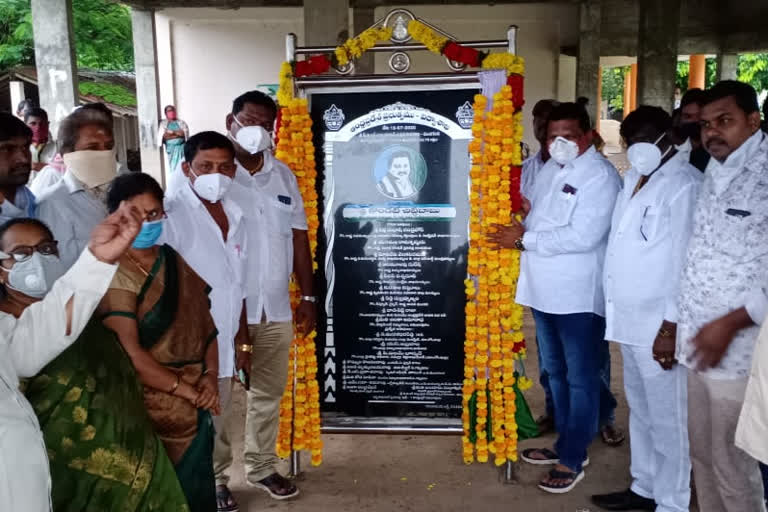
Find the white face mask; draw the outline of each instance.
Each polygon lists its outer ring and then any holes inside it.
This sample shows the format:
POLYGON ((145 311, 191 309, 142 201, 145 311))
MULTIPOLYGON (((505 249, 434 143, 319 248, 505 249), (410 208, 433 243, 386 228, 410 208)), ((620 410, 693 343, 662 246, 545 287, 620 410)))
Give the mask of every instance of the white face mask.
POLYGON ((56 280, 64 274, 65 269, 58 256, 54 255, 43 255, 35 251, 30 258, 24 261, 16 262, 12 268, 8 269, 0 265, 0 269, 8 273, 8 278, 6 286, 29 297, 42 298, 48 293, 56 280))
POLYGON ((635 143, 627 149, 627 158, 630 164, 643 176, 648 176, 657 169, 660 165, 664 156, 673 148, 670 146, 663 155, 656 144, 664 137, 664 133, 652 143, 644 142, 635 143))
POLYGON ((565 165, 575 159, 579 156, 579 145, 560 136, 559 136, 549 145, 549 152, 551 157, 560 165, 565 165))
POLYGON ((243 126, 235 115, 233 118, 234 122, 240 126, 240 128, 235 136, 230 133, 230 138, 232 138, 245 150, 252 154, 256 154, 271 148, 273 140, 270 133, 263 126, 243 126))
POLYGON ((71 171, 74 176, 88 188, 92 188, 109 183, 115 179, 117 171, 116 160, 116 154, 114 149, 101 151, 89 150, 76 151, 63 155, 63 160, 67 168, 71 171))
POLYGON ((683 144, 674 146, 677 151, 681 153, 683 153, 690 154, 692 150, 692 146, 690 138, 687 138, 683 144))
POLYGON ((190 171, 196 177, 192 185, 193 189, 200 198, 210 201, 211 203, 215 203, 219 201, 225 196, 231 185, 233 180, 227 176, 219 173, 207 174, 198 176, 190 166, 190 171))

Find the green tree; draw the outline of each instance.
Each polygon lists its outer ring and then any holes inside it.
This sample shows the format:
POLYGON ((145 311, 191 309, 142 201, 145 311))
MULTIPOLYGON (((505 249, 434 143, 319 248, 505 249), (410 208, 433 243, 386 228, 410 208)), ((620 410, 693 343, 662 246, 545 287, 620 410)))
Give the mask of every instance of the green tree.
POLYGON ((738 73, 738 80, 749 83, 759 92, 768 90, 768 53, 753 53, 751 54, 742 54, 739 56, 738 73))
POLYGON ((621 67, 603 68, 602 77, 602 100, 607 101, 610 110, 622 110, 624 107, 624 82, 626 73, 630 70, 630 66, 621 67))
MULTIPOLYGON (((115 3, 109 0, 73 0, 73 27, 78 67, 108 70, 133 70, 133 57, 130 9, 126 6, 115 3)), ((29 0, 0 0, 0 71, 14 66, 34 64, 34 49, 32 23, 29 0)))

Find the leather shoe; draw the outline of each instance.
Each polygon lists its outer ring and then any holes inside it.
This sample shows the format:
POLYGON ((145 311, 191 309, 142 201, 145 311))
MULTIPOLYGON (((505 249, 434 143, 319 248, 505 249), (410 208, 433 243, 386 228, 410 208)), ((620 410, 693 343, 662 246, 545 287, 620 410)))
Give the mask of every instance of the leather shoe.
POLYGON ((591 498, 592 503, 599 507, 607 510, 626 511, 634 510, 641 511, 653 511, 657 508, 654 500, 640 496, 630 489, 623 491, 614 493, 599 495, 593 495, 591 498))

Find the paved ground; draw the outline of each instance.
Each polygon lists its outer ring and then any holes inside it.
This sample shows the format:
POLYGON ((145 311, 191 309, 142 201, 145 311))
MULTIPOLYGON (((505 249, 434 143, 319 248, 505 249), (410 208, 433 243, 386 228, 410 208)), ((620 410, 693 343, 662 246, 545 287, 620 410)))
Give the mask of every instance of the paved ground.
MULTIPOLYGON (((625 489, 629 482, 629 452, 627 443, 620 448, 608 448, 597 439, 590 450, 591 464, 586 470, 586 478, 573 492, 562 496, 552 496, 539 491, 535 485, 544 470, 522 463, 518 464, 519 483, 507 486, 500 481, 497 469, 491 464, 463 465, 459 437, 325 435, 325 461, 319 468, 309 467, 307 456, 302 459, 305 471, 299 482, 302 494, 293 501, 281 502, 274 501, 261 491, 249 488, 244 484, 241 455, 237 457, 233 473, 232 490, 239 499, 242 511, 252 512, 270 509, 298 512, 416 511, 465 512, 469 510, 480 512, 519 510, 557 512, 596 511, 590 505, 589 496, 594 493, 625 489)), ((621 358, 618 350, 613 350, 613 387, 619 401, 618 424, 625 429, 627 425, 627 409, 621 388, 621 358)), ((525 394, 536 416, 543 410, 543 392, 536 386, 525 394)), ((520 448, 552 444, 550 437, 522 442, 520 448)), ((242 422, 238 422, 235 449, 236 454, 242 450, 242 422)), ((527 361, 527 373, 534 378, 538 374, 535 357, 527 361)), ((244 395, 241 391, 236 400, 236 407, 241 418, 244 412, 244 395)), ((528 339, 533 339, 530 317, 526 320, 528 339)))

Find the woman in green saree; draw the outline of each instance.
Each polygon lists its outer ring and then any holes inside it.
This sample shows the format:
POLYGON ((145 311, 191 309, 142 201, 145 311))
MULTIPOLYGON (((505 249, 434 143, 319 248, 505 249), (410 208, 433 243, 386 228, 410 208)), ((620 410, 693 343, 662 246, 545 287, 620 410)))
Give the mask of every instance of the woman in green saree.
MULTIPOLYGON (((187 502, 171 462, 144 408, 142 388, 131 363, 114 335, 102 326, 99 321, 92 321, 72 345, 26 384, 27 397, 38 416, 47 449, 52 482, 52 501, 55 512, 128 511, 188 511, 187 502)), ((10 270, 15 264, 28 261, 34 252, 55 259, 58 253, 52 233, 46 225, 36 219, 15 219, 0 227, 0 249, 11 257, 1 262, 0 280, 5 292, 0 300, 0 313, 19 317, 26 307, 39 300, 42 294, 27 295, 9 283, 10 270)))
POLYGON ((189 136, 189 131, 186 123, 182 120, 178 119, 176 110, 173 105, 167 105, 164 110, 166 118, 160 122, 158 137, 159 143, 165 146, 168 168, 169 173, 177 170, 184 158, 184 145, 189 136))

